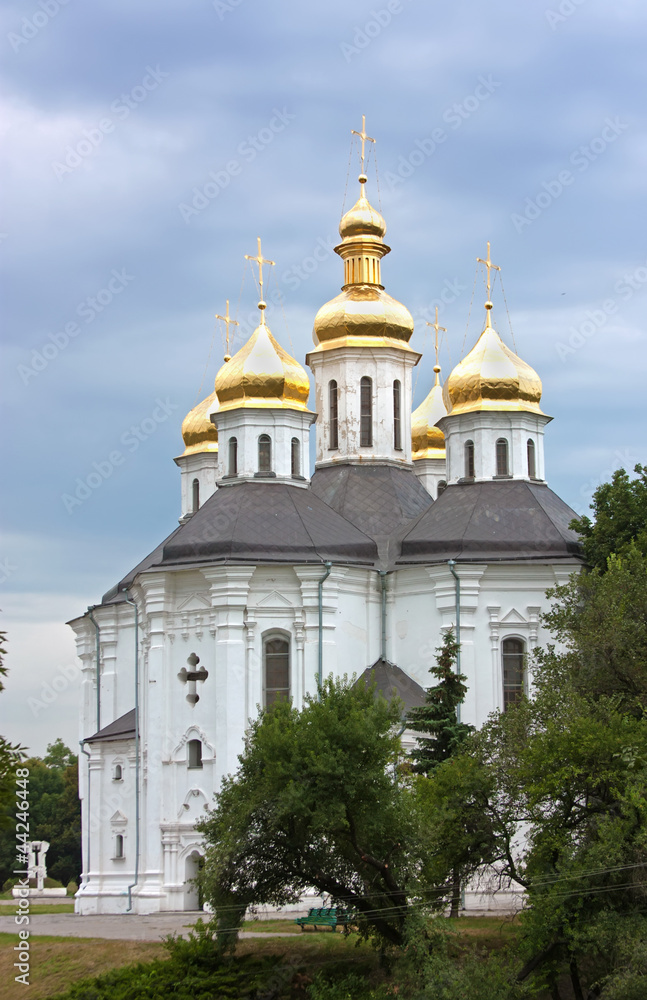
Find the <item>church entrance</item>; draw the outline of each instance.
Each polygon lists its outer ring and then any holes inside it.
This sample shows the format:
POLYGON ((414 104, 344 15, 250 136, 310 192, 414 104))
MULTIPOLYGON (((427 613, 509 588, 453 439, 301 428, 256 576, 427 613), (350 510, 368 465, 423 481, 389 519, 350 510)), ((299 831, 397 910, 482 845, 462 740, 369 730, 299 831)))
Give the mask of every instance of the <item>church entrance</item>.
POLYGON ((197 851, 193 851, 186 859, 185 864, 184 901, 184 910, 201 910, 203 905, 203 901, 201 889, 195 881, 203 865, 204 861, 203 857, 197 851))

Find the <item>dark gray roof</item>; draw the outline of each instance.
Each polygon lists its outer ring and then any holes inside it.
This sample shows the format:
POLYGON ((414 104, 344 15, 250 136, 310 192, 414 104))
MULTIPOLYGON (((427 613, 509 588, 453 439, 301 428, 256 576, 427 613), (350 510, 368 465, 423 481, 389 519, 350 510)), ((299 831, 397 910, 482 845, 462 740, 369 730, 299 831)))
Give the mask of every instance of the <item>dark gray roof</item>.
POLYGON ((104 727, 95 734, 84 741, 90 743, 105 741, 114 741, 122 739, 129 739, 135 737, 135 709, 132 709, 121 717, 104 727))
POLYGON ((426 700, 426 693, 424 689, 398 666, 386 660, 380 658, 371 666, 367 668, 355 683, 368 685, 375 682, 376 692, 382 693, 387 700, 391 700, 396 694, 404 704, 403 715, 412 708, 423 705, 426 700))
POLYGON ((568 527, 570 520, 578 515, 545 485, 517 480, 480 482, 450 485, 404 536, 398 565, 417 563, 434 563, 454 559, 463 561, 542 560, 582 558, 578 535, 568 527))
POLYGON ((279 483, 256 483, 244 482, 218 489, 192 517, 166 543, 157 565, 163 566, 192 563, 234 562, 251 563, 285 562, 290 564, 329 561, 373 566, 377 558, 377 549, 372 539, 325 503, 312 490, 279 483))
POLYGON ((390 565, 399 553, 399 541, 413 520, 430 507, 433 501, 413 471, 389 466, 366 466, 349 464, 315 470, 312 480, 311 489, 334 509, 376 541, 379 549, 381 566, 390 565))

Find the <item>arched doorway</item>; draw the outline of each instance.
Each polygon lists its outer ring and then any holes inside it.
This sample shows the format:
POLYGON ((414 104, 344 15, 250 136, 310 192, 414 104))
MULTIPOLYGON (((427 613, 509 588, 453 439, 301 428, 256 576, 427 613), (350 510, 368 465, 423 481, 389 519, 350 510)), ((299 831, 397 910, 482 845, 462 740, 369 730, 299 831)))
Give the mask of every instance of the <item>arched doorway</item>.
POLYGON ((200 886, 195 881, 205 861, 196 849, 185 859, 184 905, 184 910, 201 910, 203 903, 202 895, 200 886))

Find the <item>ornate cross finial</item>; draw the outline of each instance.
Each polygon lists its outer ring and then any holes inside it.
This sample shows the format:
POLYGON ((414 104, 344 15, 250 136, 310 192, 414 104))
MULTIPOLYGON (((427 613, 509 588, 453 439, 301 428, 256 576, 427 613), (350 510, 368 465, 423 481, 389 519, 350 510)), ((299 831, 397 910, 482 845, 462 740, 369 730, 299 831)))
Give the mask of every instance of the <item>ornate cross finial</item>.
POLYGON ((362 115, 362 128, 361 132, 353 129, 351 133, 360 137, 361 141, 361 164, 360 183, 366 183, 365 166, 365 142, 367 141, 375 143, 375 139, 368 136, 365 129, 365 115, 362 115))
POLYGON ((229 300, 226 300, 226 312, 225 316, 218 314, 215 315, 215 319, 223 321, 226 325, 226 353, 224 359, 226 361, 230 360, 229 345, 229 329, 230 325, 239 325, 238 321, 231 319, 229 313, 229 300))
POLYGON ((490 257, 490 243, 488 240, 487 245, 487 259, 485 260, 477 257, 477 262, 483 263, 487 269, 487 296, 489 305, 486 304, 486 308, 491 308, 490 297, 491 299, 491 270, 493 269, 497 271, 501 270, 500 266, 493 264, 490 257))
POLYGON ((439 325, 438 318, 438 305, 435 308, 435 320, 433 323, 429 322, 425 324, 435 329, 435 334, 434 344, 435 352, 435 370, 440 371, 439 360, 439 351, 438 334, 439 330, 447 332, 446 328, 439 325))
POLYGON ((271 260, 262 257, 261 246, 261 239, 259 236, 257 239, 258 252, 257 256, 245 255, 245 259, 257 262, 259 269, 259 277, 260 299, 258 306, 261 311, 261 322, 263 322, 263 311, 266 306, 266 304, 263 299, 263 275, 262 271, 263 263, 272 266, 276 263, 271 260))

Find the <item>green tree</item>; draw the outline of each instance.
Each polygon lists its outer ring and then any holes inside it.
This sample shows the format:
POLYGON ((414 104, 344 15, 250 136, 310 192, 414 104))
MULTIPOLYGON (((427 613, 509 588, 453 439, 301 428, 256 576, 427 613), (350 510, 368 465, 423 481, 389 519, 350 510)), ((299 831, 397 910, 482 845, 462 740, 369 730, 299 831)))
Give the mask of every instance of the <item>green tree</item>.
POLYGON ((464 699, 467 689, 465 675, 456 673, 455 667, 459 648, 453 630, 448 630, 443 637, 442 645, 437 649, 437 662, 429 669, 432 676, 438 679, 438 684, 427 689, 425 704, 409 710, 405 722, 408 729, 424 734, 416 739, 417 746, 412 750, 410 756, 414 762, 413 770, 418 773, 427 774, 458 751, 474 727, 459 721, 458 710, 464 699))
POLYGON ((564 645, 536 652, 533 695, 502 714, 496 714, 466 743, 464 752, 444 762, 424 784, 436 817, 445 809, 448 816, 443 834, 448 844, 444 865, 468 846, 472 863, 481 856, 497 876, 514 880, 526 894, 518 978, 523 982, 531 975, 559 998, 558 981, 564 974, 570 978, 573 997, 613 995, 628 954, 634 955, 636 981, 645 983, 639 942, 647 936, 647 894, 642 873, 647 862, 647 721, 645 713, 647 690, 647 559, 632 545, 620 556, 610 557, 606 574, 596 571, 572 578, 569 584, 552 592, 557 601, 544 619, 564 645), (465 806, 452 797, 451 789, 463 781, 465 806), (467 836, 475 815, 475 804, 480 818, 472 842, 467 836), (471 797, 465 782, 471 771, 476 776, 471 797))
POLYGON ((571 521, 570 527, 581 535, 584 554, 589 565, 601 572, 606 572, 608 558, 612 554, 621 554, 632 543, 647 556, 647 467, 637 464, 633 470, 639 475, 632 481, 623 468, 614 473, 610 482, 600 485, 593 494, 591 506, 595 516, 594 522, 586 515, 571 521))
POLYGON ((388 945, 401 945, 409 904, 408 893, 415 880, 417 860, 415 818, 407 785, 399 773, 400 745, 396 727, 400 717, 400 702, 376 698, 373 689, 330 679, 325 681, 318 697, 307 697, 301 712, 285 700, 275 704, 251 724, 237 774, 226 778, 211 814, 200 826, 207 842, 203 875, 204 894, 216 912, 221 941, 231 940, 247 906, 262 903, 285 904, 298 901, 304 891, 312 887, 358 913, 361 927, 388 945))
MULTIPOLYGON (((405 720, 408 729, 424 734, 416 738, 416 747, 410 752, 414 772, 428 775, 445 761, 459 752, 466 739, 474 731, 474 727, 459 721, 459 706, 463 703, 467 688, 465 675, 456 673, 456 664, 460 647, 452 629, 444 634, 442 644, 436 651, 437 655, 436 664, 430 668, 430 673, 438 680, 437 684, 427 689, 425 705, 411 708, 405 720)), ((460 903, 461 881, 460 867, 456 867, 452 872, 451 917, 458 917, 460 903)))

